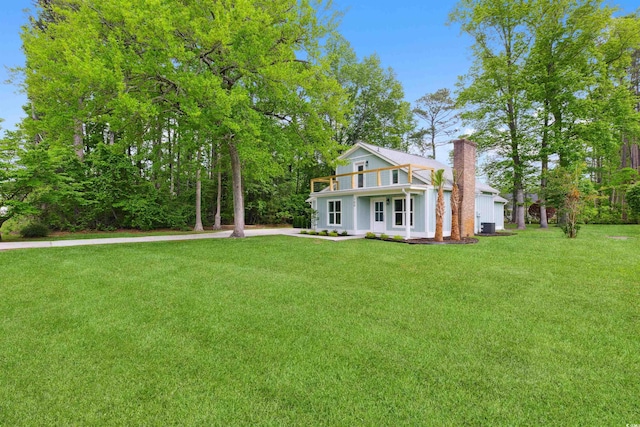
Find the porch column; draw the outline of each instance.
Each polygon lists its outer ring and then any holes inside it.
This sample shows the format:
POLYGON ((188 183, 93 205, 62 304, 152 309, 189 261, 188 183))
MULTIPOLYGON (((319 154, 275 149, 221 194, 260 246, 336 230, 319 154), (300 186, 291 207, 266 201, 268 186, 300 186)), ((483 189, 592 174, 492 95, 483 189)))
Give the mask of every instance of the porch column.
POLYGON ((353 210, 353 222, 354 234, 357 234, 357 228, 358 230, 357 223, 357 213, 358 197, 354 195, 353 210))
POLYGON ((406 233, 405 231, 406 236, 405 239, 410 239, 410 231, 411 227, 410 222, 410 206, 411 196, 409 192, 405 192, 405 219, 406 233))

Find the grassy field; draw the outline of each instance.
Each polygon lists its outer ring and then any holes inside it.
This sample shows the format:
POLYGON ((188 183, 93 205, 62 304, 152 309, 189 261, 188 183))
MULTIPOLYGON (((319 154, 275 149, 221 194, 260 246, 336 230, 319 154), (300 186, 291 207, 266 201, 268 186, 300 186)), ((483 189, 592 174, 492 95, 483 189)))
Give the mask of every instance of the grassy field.
POLYGON ((576 240, 565 239, 559 230, 529 230, 510 237, 481 238, 479 245, 419 246, 364 240, 332 242, 286 236, 27 250, 0 252, 0 425, 548 425, 623 425, 640 421, 640 226, 585 226, 576 240))
POLYGON ((106 238, 135 237, 154 236, 173 235, 196 234, 211 233, 218 232, 210 229, 202 232, 171 230, 156 230, 145 232, 146 231, 130 230, 107 231, 71 232, 56 232, 52 233, 46 237, 40 238, 22 238, 19 234, 13 233, 3 233, 1 242, 17 242, 40 241, 75 240, 95 239, 106 238))

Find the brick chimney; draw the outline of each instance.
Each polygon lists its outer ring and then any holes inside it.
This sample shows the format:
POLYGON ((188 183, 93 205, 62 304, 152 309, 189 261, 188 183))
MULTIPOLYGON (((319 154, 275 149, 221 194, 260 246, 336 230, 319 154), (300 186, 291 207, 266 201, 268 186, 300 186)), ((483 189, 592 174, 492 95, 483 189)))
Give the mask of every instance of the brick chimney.
POLYGON ((476 152, 476 145, 474 142, 464 139, 453 141, 454 147, 454 170, 458 177, 458 183, 460 191, 460 231, 461 237, 472 237, 475 232, 475 174, 476 152))

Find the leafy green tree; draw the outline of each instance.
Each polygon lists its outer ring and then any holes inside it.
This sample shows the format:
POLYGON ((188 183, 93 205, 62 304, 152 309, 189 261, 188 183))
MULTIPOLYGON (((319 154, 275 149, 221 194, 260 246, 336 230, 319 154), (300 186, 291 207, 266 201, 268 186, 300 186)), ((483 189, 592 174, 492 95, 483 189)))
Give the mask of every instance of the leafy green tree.
POLYGON ((593 200, 594 190, 590 181, 584 176, 585 164, 575 164, 567 168, 559 166, 549 172, 549 176, 547 192, 547 199, 553 205, 558 207, 559 214, 565 217, 564 223, 560 224, 563 231, 568 238, 576 238, 581 225, 587 218, 589 203, 593 200))
POLYGON ((336 140, 344 145, 352 145, 361 140, 376 145, 392 148, 408 148, 408 136, 416 128, 409 103, 404 100, 404 89, 391 68, 383 69, 379 57, 375 54, 358 61, 357 56, 346 40, 336 37, 329 42, 329 54, 332 73, 347 92, 346 124, 337 124, 334 128, 336 140))
POLYGON ((52 170, 47 165, 48 154, 43 149, 36 149, 29 151, 25 151, 21 131, 5 132, 4 138, 0 138, 0 229, 6 221, 12 218, 24 215, 35 215, 39 213, 38 204, 46 200, 45 195, 47 190, 42 187, 51 180, 52 170))
MULTIPOLYGON (((528 28, 533 39, 533 45, 527 61, 527 74, 531 85, 527 93, 536 107, 539 132, 539 155, 541 164, 540 187, 541 206, 545 205, 544 199, 550 156, 554 154, 558 156, 560 166, 567 167, 575 162, 583 162, 588 153, 595 158, 601 158, 604 153, 616 153, 622 133, 628 132, 633 120, 633 101, 624 79, 632 48, 638 43, 637 26, 629 19, 612 19, 612 9, 603 6, 603 1, 539 0, 531 3, 531 15, 528 21, 528 28)), ((546 210, 541 209, 541 227, 547 227, 546 210)))
POLYGON ((475 41, 473 48, 474 62, 468 74, 460 80, 458 94, 458 104, 465 109, 461 116, 464 122, 472 124, 476 131, 471 137, 476 141, 480 150, 495 152, 508 160, 504 164, 509 171, 516 212, 517 229, 525 228, 524 194, 526 170, 535 155, 531 130, 531 104, 527 96, 528 85, 525 65, 530 49, 530 36, 526 29, 527 19, 530 15, 531 3, 517 0, 461 0, 449 17, 451 22, 460 24, 462 31, 470 35, 475 41))
POLYGON ((634 185, 627 190, 626 197, 628 205, 633 215, 640 219, 640 182, 634 185))
MULTIPOLYGON (((142 180, 178 199, 188 193, 199 203, 203 183, 202 167, 211 162, 206 153, 225 151, 219 159, 229 159, 233 188, 235 236, 243 236, 244 220, 243 180, 266 178, 284 173, 277 154, 333 160, 339 152, 326 117, 341 116, 342 90, 327 70, 320 41, 333 31, 334 22, 323 17, 324 3, 308 1, 288 1, 266 4, 253 0, 205 3, 177 3, 167 0, 153 5, 141 0, 80 1, 52 0, 42 2, 39 17, 23 30, 23 39, 27 60, 25 84, 37 118, 25 122, 24 127, 34 134, 42 135, 48 146, 72 150, 84 161, 102 143, 115 146, 126 153, 142 180)), ((119 207, 139 212, 152 206, 147 203, 127 203, 119 207)))

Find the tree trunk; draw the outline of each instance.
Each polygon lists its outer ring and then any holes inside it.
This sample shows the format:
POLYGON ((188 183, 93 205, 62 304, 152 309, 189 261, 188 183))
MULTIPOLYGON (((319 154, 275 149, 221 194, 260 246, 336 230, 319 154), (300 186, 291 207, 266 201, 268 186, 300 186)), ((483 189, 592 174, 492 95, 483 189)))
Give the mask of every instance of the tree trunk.
POLYGON ((75 153, 81 161, 84 159, 84 154, 83 133, 83 122, 77 119, 74 119, 74 127, 73 144, 75 153))
POLYGON ((524 194, 524 190, 521 188, 517 188, 516 193, 516 207, 515 205, 516 213, 516 217, 517 229, 521 230, 526 229, 525 220, 524 194))
POLYGON ((438 242, 443 242, 443 221, 445 212, 444 197, 442 185, 438 190, 437 200, 436 207, 436 228, 435 233, 434 240, 438 242))
POLYGON ((544 229, 548 228, 548 220, 546 210, 546 196, 545 196, 547 184, 548 162, 547 148, 548 144, 548 114, 545 110, 545 120, 541 148, 541 168, 540 191, 539 197, 540 215, 540 228, 544 229))
POLYGON ((459 203, 459 187, 454 176, 454 181, 451 194, 451 209, 452 213, 451 220, 451 240, 457 241, 461 240, 460 232, 459 213, 460 206, 459 203))
POLYGON ((222 185, 221 158, 219 148, 216 157, 217 179, 217 186, 216 205, 214 217, 214 221, 213 230, 221 230, 221 207, 222 185))
POLYGON ((196 219, 195 224, 194 231, 204 231, 202 223, 202 213, 201 205, 202 195, 201 186, 202 182, 201 178, 200 151, 199 149, 197 154, 196 187, 196 219))
MULTIPOLYGON (((31 109, 31 117, 34 122, 39 120, 39 118, 36 113, 34 104, 31 101, 30 105, 31 109)), ((39 145, 42 141, 42 136, 39 132, 35 135, 34 139, 34 143, 35 145, 39 145)))
MULTIPOLYGON (((73 142, 74 150, 78 158, 82 161, 84 158, 84 141, 83 143, 84 129, 83 122, 78 118, 74 118, 74 127, 73 142)), ((78 99, 78 105, 80 111, 83 105, 82 99, 78 99)))
POLYGON ((236 145, 230 141, 228 145, 230 154, 232 174, 233 203, 234 207, 234 230, 230 237, 245 237, 244 233, 245 221, 244 202, 243 198, 242 179, 241 164, 236 145))

